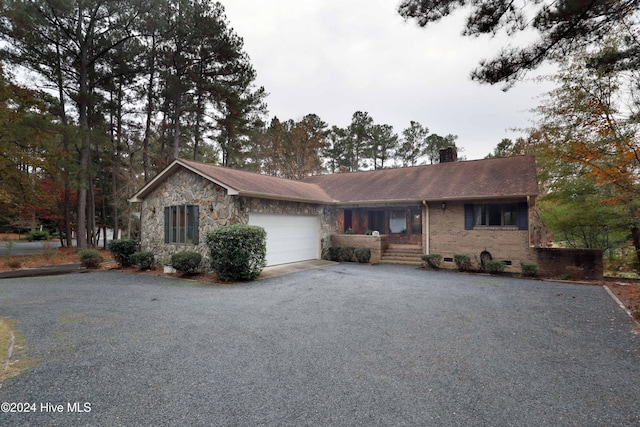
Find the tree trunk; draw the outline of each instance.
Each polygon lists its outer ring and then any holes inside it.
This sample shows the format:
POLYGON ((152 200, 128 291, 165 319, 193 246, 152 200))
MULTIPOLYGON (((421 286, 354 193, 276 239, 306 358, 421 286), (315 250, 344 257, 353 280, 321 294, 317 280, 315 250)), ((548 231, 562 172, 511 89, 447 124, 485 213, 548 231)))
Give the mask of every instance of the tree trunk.
POLYGON ((172 156, 170 160, 173 161, 179 157, 179 148, 181 132, 180 120, 181 118, 181 93, 177 93, 175 99, 175 107, 173 129, 174 127, 172 146, 172 156))
MULTIPOLYGON (((63 148, 63 152, 68 156, 69 150, 69 140, 66 127, 67 125, 66 108, 64 92, 64 84, 62 74, 62 70, 60 45, 56 43, 57 65, 57 69, 56 71, 58 94, 60 106, 60 117, 62 125, 64 126, 62 138, 63 148)), ((61 238, 61 244, 68 247, 72 246, 71 208, 70 205, 70 181, 68 168, 65 168, 64 175, 64 193, 63 200, 64 222, 64 239, 61 238)))
POLYGON ((156 54, 156 43, 155 36, 152 36, 152 43, 149 64, 149 78, 147 88, 147 99, 146 116, 145 131, 142 150, 144 183, 146 183, 150 180, 149 163, 149 142, 151 134, 151 129, 154 106, 154 96, 153 94, 154 86, 156 54))
POLYGON ((119 226, 118 197, 117 193, 118 191, 118 172, 119 164, 122 129, 122 83, 118 81, 117 90, 116 119, 116 127, 115 138, 111 137, 115 147, 115 153, 112 159, 112 191, 113 213, 113 240, 117 239, 117 235, 119 226))
POLYGON ((79 179, 80 187, 78 191, 77 222, 77 248, 82 249, 87 247, 87 235, 88 231, 87 220, 87 185, 90 185, 88 171, 90 160, 90 140, 88 110, 89 99, 88 86, 89 70, 88 47, 89 43, 83 36, 83 29, 82 27, 84 10, 81 6, 78 11, 78 25, 76 29, 76 39, 85 41, 80 46, 79 58, 80 62, 78 77, 79 87, 77 104, 78 108, 79 125, 81 133, 81 147, 79 151, 79 179))
POLYGON ((638 261, 638 265, 640 265, 640 228, 637 226, 632 226, 631 228, 632 240, 634 248, 635 248, 637 261, 638 261))

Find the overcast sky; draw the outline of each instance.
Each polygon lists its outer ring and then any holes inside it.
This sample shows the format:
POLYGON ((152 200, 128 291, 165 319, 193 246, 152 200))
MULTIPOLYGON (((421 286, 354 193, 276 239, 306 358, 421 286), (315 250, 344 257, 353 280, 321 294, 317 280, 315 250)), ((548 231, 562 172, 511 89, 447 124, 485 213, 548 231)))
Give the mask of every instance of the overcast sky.
POLYGON ((367 111, 377 124, 390 124, 399 135, 413 119, 438 135, 454 134, 459 136, 457 145, 464 148, 463 154, 469 159, 479 159, 490 153, 502 138, 515 138, 524 134, 510 129, 528 127, 532 116, 529 110, 538 104, 537 97, 551 88, 532 82, 521 82, 505 93, 499 85, 492 86, 471 82, 469 75, 481 59, 491 57, 508 41, 505 36, 494 39, 462 37, 464 12, 448 18, 428 29, 420 28, 412 22, 405 22, 396 12, 399 1, 381 0, 221 0, 232 28, 244 39, 245 48, 258 74, 257 85, 265 86, 270 117, 298 120, 307 114, 314 113, 330 125, 346 127, 355 111, 367 111))

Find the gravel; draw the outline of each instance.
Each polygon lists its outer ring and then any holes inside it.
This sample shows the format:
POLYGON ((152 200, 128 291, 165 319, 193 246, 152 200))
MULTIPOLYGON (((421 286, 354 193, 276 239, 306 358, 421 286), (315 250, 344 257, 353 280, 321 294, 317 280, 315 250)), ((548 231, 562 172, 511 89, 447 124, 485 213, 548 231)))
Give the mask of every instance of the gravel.
POLYGON ((435 272, 403 266, 340 264, 250 283, 213 285, 112 271, 0 281, 0 316, 17 320, 17 328, 26 340, 29 355, 38 360, 37 366, 4 383, 0 389, 0 402, 36 403, 34 413, 0 413, 0 425, 128 425, 243 425, 325 425, 542 426, 638 425, 640 421, 640 338, 636 325, 602 287, 447 272, 435 272))

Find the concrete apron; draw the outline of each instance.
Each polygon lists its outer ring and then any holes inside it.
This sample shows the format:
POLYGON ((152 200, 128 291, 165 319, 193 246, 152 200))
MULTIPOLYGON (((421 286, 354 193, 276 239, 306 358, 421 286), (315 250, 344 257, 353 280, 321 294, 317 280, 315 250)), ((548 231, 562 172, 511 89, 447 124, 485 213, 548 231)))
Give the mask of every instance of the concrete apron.
POLYGON ((304 261, 265 267, 257 279, 260 280, 283 275, 291 273, 314 269, 315 269, 330 265, 335 265, 336 262, 324 260, 307 260, 309 261, 304 261))

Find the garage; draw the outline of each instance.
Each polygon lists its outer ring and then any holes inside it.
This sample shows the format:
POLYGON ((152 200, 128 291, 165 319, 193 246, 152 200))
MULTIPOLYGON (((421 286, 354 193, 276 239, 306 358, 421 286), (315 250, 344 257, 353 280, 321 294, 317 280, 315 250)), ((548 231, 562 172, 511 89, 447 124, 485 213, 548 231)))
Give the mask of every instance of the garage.
POLYGON ((266 257, 268 266, 320 258, 320 220, 318 216, 286 215, 255 213, 249 213, 249 224, 263 227, 267 233, 266 247, 267 251, 266 257))

